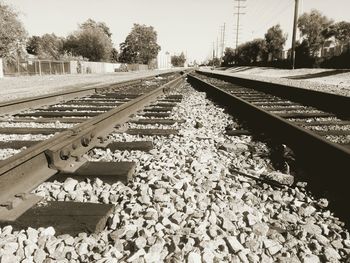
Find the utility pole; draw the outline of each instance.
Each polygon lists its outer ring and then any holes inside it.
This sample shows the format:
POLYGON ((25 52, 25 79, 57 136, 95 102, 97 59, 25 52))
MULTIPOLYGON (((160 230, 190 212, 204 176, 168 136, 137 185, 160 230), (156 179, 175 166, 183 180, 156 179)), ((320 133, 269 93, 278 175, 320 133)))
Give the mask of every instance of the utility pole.
POLYGON ((292 43, 292 52, 291 56, 292 60, 292 69, 295 69, 295 56, 296 38, 297 25, 298 17, 298 12, 299 0, 295 0, 294 18, 293 30, 292 43))
POLYGON ((216 57, 219 58, 219 43, 218 38, 217 36, 216 45, 216 57))
POLYGON ((212 62, 213 66, 212 64, 212 69, 216 68, 215 67, 214 63, 215 55, 215 42, 213 42, 213 57, 212 62))
POLYGON ((226 24, 224 22, 224 24, 221 28, 221 50, 220 57, 222 58, 224 54, 225 44, 225 28, 226 24))
POLYGON ((237 16, 236 25, 236 39, 235 44, 236 42, 236 46, 235 50, 237 50, 239 40, 240 20, 240 15, 244 15, 246 13, 242 13, 241 10, 242 8, 246 8, 246 6, 242 6, 241 4, 242 2, 246 2, 246 0, 235 0, 233 1, 237 3, 237 6, 234 6, 235 10, 236 8, 236 12, 233 14, 237 16))

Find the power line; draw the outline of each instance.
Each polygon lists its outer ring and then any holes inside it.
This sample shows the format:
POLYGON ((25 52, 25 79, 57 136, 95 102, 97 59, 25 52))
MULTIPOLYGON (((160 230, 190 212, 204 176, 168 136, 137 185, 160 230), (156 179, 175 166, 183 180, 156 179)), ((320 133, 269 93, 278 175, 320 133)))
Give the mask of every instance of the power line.
POLYGON ((255 31, 254 29, 255 33, 259 32, 266 27, 273 21, 278 18, 285 13, 285 12, 290 10, 289 8, 292 4, 292 2, 289 2, 288 4, 284 6, 280 9, 279 8, 278 12, 274 12, 274 15, 272 15, 272 18, 268 20, 269 21, 265 23, 256 30, 255 31))

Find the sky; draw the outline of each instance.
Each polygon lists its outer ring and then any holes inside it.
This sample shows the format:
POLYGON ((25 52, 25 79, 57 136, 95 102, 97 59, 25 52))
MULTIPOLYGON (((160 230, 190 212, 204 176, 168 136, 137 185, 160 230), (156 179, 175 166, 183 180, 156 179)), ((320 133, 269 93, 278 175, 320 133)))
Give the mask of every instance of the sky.
MULTIPOLYGON (((41 35, 47 33, 54 33, 59 36, 66 36, 76 30, 78 26, 89 18, 106 23, 111 28, 113 44, 119 49, 119 44, 124 41, 134 23, 144 24, 153 26, 158 34, 158 42, 162 49, 161 53, 179 54, 183 51, 187 56, 189 61, 197 60, 198 63, 212 56, 213 43, 220 42, 220 32, 225 22, 225 46, 235 47, 235 37, 236 19, 234 6, 238 4, 233 0, 106 0, 2 0, 7 4, 11 5, 17 11, 29 35, 41 35)), ((242 5, 247 7, 240 10, 246 14, 241 15, 239 43, 263 37, 268 28, 279 23, 288 37, 286 48, 290 47, 292 31, 294 6, 295 0, 242 0, 242 5)), ((346 20, 350 22, 350 0, 300 0, 300 12, 307 12, 314 8, 336 21, 346 20)))

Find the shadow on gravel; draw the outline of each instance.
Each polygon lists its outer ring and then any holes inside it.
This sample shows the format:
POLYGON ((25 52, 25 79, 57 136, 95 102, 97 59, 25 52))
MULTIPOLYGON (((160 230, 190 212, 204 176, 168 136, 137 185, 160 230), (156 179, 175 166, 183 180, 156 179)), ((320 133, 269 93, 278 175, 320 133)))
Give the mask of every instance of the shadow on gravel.
POLYGON ((308 79, 324 77, 340 74, 350 72, 350 70, 333 70, 329 71, 310 74, 301 75, 297 76, 290 76, 284 77, 282 78, 293 79, 308 79))

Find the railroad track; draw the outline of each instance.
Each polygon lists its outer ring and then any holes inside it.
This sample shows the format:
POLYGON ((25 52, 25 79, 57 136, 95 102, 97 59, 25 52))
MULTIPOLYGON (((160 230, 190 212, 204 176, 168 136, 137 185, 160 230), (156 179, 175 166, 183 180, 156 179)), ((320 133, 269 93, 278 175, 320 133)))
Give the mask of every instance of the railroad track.
MULTIPOLYGON (((332 205, 339 216, 350 222, 350 214, 348 209, 344 209, 349 198, 347 182, 350 160, 350 114, 349 110, 350 98, 337 95, 251 80, 241 79, 222 74, 218 74, 205 71, 198 71, 194 74, 190 74, 188 78, 190 83, 200 90, 207 92, 214 100, 225 106, 252 131, 256 133, 264 133, 276 140, 286 144, 293 149, 298 161, 307 171, 307 177, 302 179, 308 181, 314 194, 326 196, 332 201, 332 205)), ((234 129, 226 131, 228 135, 238 135, 251 134, 246 130, 234 129)))
MULTIPOLYGON (((311 257, 327 261, 347 259, 350 247, 349 238, 343 223, 325 208, 325 202, 316 199, 302 187, 286 185, 257 176, 257 171, 263 170, 267 174, 280 174, 270 164, 267 155, 269 149, 267 145, 249 136, 228 136, 226 127, 240 126, 225 110, 206 98, 206 94, 196 90, 181 77, 158 89, 171 89, 166 94, 160 93, 157 99, 139 108, 135 105, 146 94, 126 102, 110 112, 133 107, 124 121, 119 120, 111 122, 106 112, 90 119, 67 130, 71 131, 68 142, 60 138, 49 151, 44 151, 47 165, 54 165, 56 173, 31 192, 37 196, 44 197, 45 201, 29 209, 9 226, 1 227, 0 237, 12 241, 0 247, 5 254, 0 259, 11 263, 34 257, 34 262, 46 259, 79 262, 136 262, 165 262, 174 260, 179 262, 252 261, 284 262, 290 259, 305 261, 311 257), (77 130, 78 125, 91 122, 99 118, 93 125, 97 134, 91 139, 88 147, 81 147, 84 151, 76 153, 68 144, 89 142, 83 135, 90 134, 89 125, 77 130), (100 136, 99 124, 110 124, 112 131, 95 143, 93 139, 100 136), (77 164, 84 159, 88 160, 75 170, 64 163, 77 164), (13 231, 12 227, 21 231, 13 231)), ((117 95, 130 93, 127 88, 117 95)), ((244 135, 248 131, 239 131, 244 135)), ((27 184, 34 186, 32 181, 27 184)))
MULTIPOLYGON (((107 164, 89 163, 82 156, 95 147, 106 147, 109 143, 107 134, 117 131, 125 131, 124 123, 134 114, 143 109, 140 119, 135 119, 134 123, 156 123, 171 124, 177 121, 160 119, 170 115, 169 113, 181 96, 171 95, 165 97, 166 93, 182 84, 184 78, 178 73, 162 75, 158 78, 139 79, 111 85, 107 85, 62 93, 3 103, 0 107, 0 112, 7 115, 1 118, 0 125, 0 150, 13 149, 0 163, 0 220, 3 225, 11 222, 22 227, 35 223, 27 221, 37 210, 33 208, 42 198, 30 193, 33 189, 51 177, 60 180, 75 175, 81 179, 88 178, 92 179, 98 176, 115 177, 109 180, 126 182, 132 172, 134 164, 128 163, 107 164), (163 97, 160 101, 156 102, 158 97, 163 97)), ((72 211, 76 209, 82 214, 86 213, 90 216, 79 215, 82 221, 75 224, 92 224, 92 232, 103 227, 113 206, 91 204, 86 206, 75 203, 55 203, 51 205, 50 211, 40 212, 41 214, 50 213, 64 209, 72 211), (89 210, 97 214, 89 214, 89 210), (95 218, 90 221, 89 216, 95 218), (104 212, 95 212, 100 210, 104 212)), ((120 149, 146 149, 150 147, 149 143, 117 143, 109 146, 120 149)), ((148 132, 135 129, 127 132, 136 134, 148 132)), ((39 215, 36 223, 45 225, 39 215)), ((157 134, 162 135, 165 130, 159 130, 157 134)))

